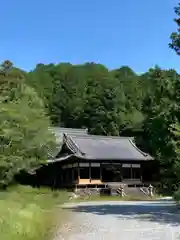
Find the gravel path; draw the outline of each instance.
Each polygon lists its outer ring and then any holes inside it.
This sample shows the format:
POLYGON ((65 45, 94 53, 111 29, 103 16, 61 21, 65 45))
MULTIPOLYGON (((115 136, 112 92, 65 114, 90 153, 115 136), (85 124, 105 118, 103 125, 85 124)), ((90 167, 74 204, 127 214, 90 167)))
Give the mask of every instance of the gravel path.
POLYGON ((77 204, 67 204, 63 206, 71 211, 72 211, 70 221, 62 227, 60 228, 55 237, 54 240, 173 240, 180 239, 180 213, 173 202, 167 201, 141 202, 119 202, 89 202, 77 204))

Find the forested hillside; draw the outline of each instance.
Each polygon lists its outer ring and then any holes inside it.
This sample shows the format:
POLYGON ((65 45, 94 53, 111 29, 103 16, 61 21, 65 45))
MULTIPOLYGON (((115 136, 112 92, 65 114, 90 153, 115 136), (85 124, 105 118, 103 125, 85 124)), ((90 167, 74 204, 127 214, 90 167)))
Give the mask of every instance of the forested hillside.
POLYGON ((61 63, 57 65, 50 64, 48 65, 38 64, 34 70, 27 74, 27 83, 36 89, 40 97, 44 100, 47 112, 50 117, 53 124, 57 126, 82 128, 87 127, 91 133, 107 135, 122 135, 135 136, 138 144, 145 150, 161 161, 162 165, 162 172, 169 185, 177 182, 177 155, 173 132, 174 124, 178 129, 180 120, 180 76, 174 69, 162 69, 157 66, 141 75, 136 74, 130 67, 126 66, 120 67, 119 69, 109 70, 103 65, 92 63, 88 63, 81 65, 76 65, 61 63))
MULTIPOLYGON (((163 182, 170 188, 178 185, 180 178, 180 141, 180 75, 174 69, 162 69, 157 66, 140 75, 133 71, 130 66, 122 66, 118 69, 109 70, 105 65, 93 63, 85 63, 81 65, 74 65, 69 63, 50 64, 46 65, 39 63, 31 72, 25 72, 20 69, 14 68, 9 60, 3 63, 1 67, 0 84, 1 95, 0 96, 0 116, 1 120, 0 135, 1 142, 0 163, 0 179, 2 183, 11 181, 13 175, 23 168, 27 168, 47 158, 48 150, 53 143, 52 135, 51 137, 46 129, 52 124, 58 126, 80 128, 88 128, 90 133, 106 135, 122 135, 135 136, 137 144, 144 150, 153 155, 161 164, 161 177, 163 182)), ((170 46, 179 54, 180 44, 179 28, 177 32, 172 34, 170 46)), ((180 26, 179 13, 179 5, 175 10, 178 17, 175 21, 180 26)))
MULTIPOLYGON (((19 160, 14 164, 17 165, 15 172, 24 167, 32 166, 34 158, 34 164, 38 164, 37 159, 43 160, 41 149, 30 145, 34 143, 28 139, 36 138, 38 144, 44 145, 45 152, 47 157, 49 142, 46 136, 47 132, 46 128, 51 125, 68 127, 83 128, 88 128, 90 133, 106 135, 119 135, 134 136, 138 145, 144 150, 148 152, 161 162, 161 167, 163 180, 170 186, 177 183, 177 177, 179 181, 179 156, 177 150, 177 140, 180 118, 180 76, 175 70, 169 69, 162 69, 157 66, 140 75, 136 74, 129 66, 123 66, 118 69, 110 70, 103 65, 92 63, 87 63, 80 65, 73 65, 69 63, 61 63, 56 65, 52 64, 46 65, 42 64, 38 64, 34 70, 30 72, 25 72, 14 67, 5 73, 1 73, 1 113, 2 119, 8 119, 9 116, 16 121, 15 127, 11 121, 7 123, 3 122, 1 129, 3 140, 4 148, 9 149, 5 140, 9 138, 16 142, 17 151, 15 155, 19 160), (22 161, 29 153, 31 157, 28 161, 22 161), (24 141, 22 145, 18 145, 20 141, 24 141), (17 128, 23 130, 17 133, 17 128), (51 122, 48 123, 48 115, 51 122), (178 131, 173 131, 175 127, 178 131)), ((11 158, 8 162, 12 164, 11 158)))

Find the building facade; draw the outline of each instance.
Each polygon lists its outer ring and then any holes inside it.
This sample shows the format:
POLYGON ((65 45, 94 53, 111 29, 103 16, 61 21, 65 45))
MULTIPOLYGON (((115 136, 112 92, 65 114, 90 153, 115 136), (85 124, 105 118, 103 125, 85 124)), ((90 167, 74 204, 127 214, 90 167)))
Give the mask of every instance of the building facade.
MULTIPOLYGON (((136 146, 133 138, 129 137, 123 137, 103 136, 91 135, 87 133, 87 130, 83 129, 56 128, 52 130, 56 134, 57 142, 61 145, 54 158, 48 161, 48 166, 44 166, 44 172, 48 172, 52 169, 54 179, 55 183, 53 184, 63 187, 101 187, 104 185, 111 183, 122 183, 135 186, 145 184, 153 181, 153 177, 155 166, 155 160, 148 154, 143 152, 136 146)), ((39 173, 40 176, 42 174, 42 170, 39 173)))

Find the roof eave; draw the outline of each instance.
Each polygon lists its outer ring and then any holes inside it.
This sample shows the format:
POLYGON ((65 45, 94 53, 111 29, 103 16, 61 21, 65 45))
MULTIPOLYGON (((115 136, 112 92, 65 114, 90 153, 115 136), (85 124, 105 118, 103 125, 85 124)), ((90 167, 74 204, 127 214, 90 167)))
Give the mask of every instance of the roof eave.
POLYGON ((83 156, 76 154, 74 154, 75 157, 85 160, 92 160, 107 161, 149 161, 154 160, 154 159, 150 157, 151 158, 145 158, 141 159, 133 158, 126 159, 124 158, 113 158, 115 159, 111 158, 96 158, 88 156, 83 156))

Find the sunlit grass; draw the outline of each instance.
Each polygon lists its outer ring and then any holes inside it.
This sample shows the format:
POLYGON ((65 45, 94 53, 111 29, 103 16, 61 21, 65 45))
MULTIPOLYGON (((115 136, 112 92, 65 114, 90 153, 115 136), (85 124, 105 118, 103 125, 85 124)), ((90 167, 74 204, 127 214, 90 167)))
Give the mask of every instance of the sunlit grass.
POLYGON ((88 198, 89 197, 85 198, 80 198, 74 199, 71 201, 76 202, 93 201, 148 201, 155 200, 159 198, 159 195, 156 195, 151 198, 146 196, 142 197, 144 196, 128 196, 124 197, 116 196, 102 196, 98 195, 96 196, 92 196, 88 198))
POLYGON ((36 189, 29 187, 24 187, 20 186, 9 189, 5 192, 4 191, 0 192, 0 239, 5 240, 39 240, 43 239, 44 240, 49 239, 52 227, 56 218, 55 213, 55 207, 60 204, 64 202, 67 198, 66 192, 53 192, 47 189, 36 189))

